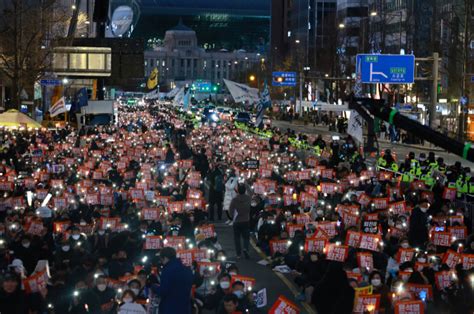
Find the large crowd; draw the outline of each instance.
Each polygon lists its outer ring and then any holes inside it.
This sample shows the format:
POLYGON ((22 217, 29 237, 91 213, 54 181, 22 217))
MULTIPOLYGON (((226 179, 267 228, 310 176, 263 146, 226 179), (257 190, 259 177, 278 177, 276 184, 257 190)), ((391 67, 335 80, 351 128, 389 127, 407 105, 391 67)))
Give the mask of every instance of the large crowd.
POLYGON ((297 298, 312 304, 318 313, 469 313, 474 311, 474 239, 466 207, 472 200, 474 184, 468 169, 459 164, 447 165, 432 153, 416 156, 412 153, 400 161, 388 150, 370 167, 352 139, 332 140, 275 129, 266 130, 265 137, 234 124, 198 125, 183 113, 160 103, 152 103, 138 109, 122 107, 116 125, 84 128, 78 131, 68 127, 56 130, 0 130, 0 268, 1 272, 0 313, 199 313, 204 311, 218 313, 260 313, 254 291, 266 285, 240 273, 237 264, 229 261, 249 257, 249 244, 252 240, 265 253, 272 269, 287 265, 290 276, 302 292, 297 298), (223 251, 213 222, 225 220, 232 226, 236 252, 223 251))

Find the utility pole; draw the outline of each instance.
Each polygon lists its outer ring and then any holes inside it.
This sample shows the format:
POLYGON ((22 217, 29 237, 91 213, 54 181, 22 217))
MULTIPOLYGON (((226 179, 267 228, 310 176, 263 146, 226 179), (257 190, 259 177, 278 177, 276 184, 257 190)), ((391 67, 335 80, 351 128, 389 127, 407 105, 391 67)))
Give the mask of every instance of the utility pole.
POLYGON ((69 44, 72 44, 77 27, 78 17, 81 6, 81 0, 75 0, 75 3, 72 10, 73 10, 73 14, 70 22, 68 31, 67 36, 66 36, 69 42, 69 44))
POLYGON ((472 6, 472 1, 468 0, 465 0, 465 8, 464 31, 463 54, 463 64, 461 93, 461 97, 467 97, 467 102, 465 105, 461 104, 461 116, 459 117, 458 134, 459 140, 462 140, 467 137, 467 123, 468 111, 470 100, 469 89, 467 85, 469 67, 468 68, 469 63, 470 49, 469 45, 470 35, 470 29, 472 6))
POLYGON ((429 127, 433 129, 433 124, 436 113, 436 108, 438 95, 439 65, 439 53, 434 51, 433 55, 432 76, 432 91, 430 104, 429 111, 429 127))
POLYGON ((304 73, 303 71, 300 71, 299 80, 299 99, 298 103, 296 107, 296 113, 298 117, 300 117, 302 112, 303 91, 304 73))

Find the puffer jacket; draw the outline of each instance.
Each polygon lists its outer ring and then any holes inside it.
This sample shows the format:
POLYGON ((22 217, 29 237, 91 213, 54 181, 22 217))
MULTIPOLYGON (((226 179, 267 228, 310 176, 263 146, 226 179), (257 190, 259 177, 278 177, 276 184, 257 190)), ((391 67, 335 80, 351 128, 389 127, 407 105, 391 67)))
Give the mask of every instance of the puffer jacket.
POLYGON ((237 194, 236 190, 235 189, 238 183, 238 178, 235 176, 231 176, 227 181, 225 185, 225 191, 223 205, 223 209, 227 211, 229 211, 230 204, 232 200, 237 194))

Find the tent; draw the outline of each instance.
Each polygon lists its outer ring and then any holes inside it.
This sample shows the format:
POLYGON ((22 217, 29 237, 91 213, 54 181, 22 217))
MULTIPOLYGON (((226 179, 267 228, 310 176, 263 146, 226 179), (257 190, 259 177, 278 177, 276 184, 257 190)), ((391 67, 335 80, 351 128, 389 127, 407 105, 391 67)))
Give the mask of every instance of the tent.
POLYGON ((14 109, 11 109, 1 114, 0 115, 0 127, 13 128, 27 127, 28 128, 39 128, 43 127, 37 122, 26 115, 14 109))

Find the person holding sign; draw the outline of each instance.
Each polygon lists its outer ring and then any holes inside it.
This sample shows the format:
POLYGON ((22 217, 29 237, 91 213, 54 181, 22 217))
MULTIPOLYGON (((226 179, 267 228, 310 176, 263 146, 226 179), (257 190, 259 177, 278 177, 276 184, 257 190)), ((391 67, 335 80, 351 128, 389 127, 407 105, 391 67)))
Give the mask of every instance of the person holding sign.
POLYGON ((248 252, 249 250, 249 242, 250 232, 249 227, 250 217, 251 197, 246 194, 246 188, 244 184, 238 184, 238 194, 231 202, 230 207, 230 213, 233 218, 233 225, 235 246, 236 250, 237 258, 241 257, 242 250, 241 245, 241 238, 243 239, 244 253, 245 256, 248 260, 249 256, 248 252))

